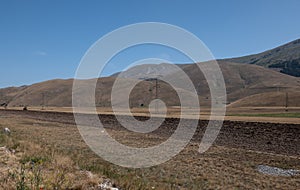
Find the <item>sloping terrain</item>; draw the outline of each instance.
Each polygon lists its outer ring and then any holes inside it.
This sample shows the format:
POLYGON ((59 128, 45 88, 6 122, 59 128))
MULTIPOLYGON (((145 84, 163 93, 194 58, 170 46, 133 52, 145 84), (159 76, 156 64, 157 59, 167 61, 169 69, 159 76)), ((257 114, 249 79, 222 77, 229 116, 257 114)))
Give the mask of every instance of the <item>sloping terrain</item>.
MULTIPOLYGON (((290 99, 290 105, 298 106, 300 97, 298 92, 300 92, 300 80, 299 78, 283 74, 260 66, 235 63, 223 60, 218 61, 218 62, 224 78, 227 92, 227 103, 231 103, 249 96, 257 94, 269 93, 271 94, 279 92, 289 92, 291 96, 295 97, 294 99, 290 99)), ((175 71, 170 69, 166 72, 166 64, 161 64, 157 65, 147 65, 134 67, 123 73, 118 77, 131 78, 139 78, 144 75, 146 79, 151 77, 167 75, 168 76, 160 78, 168 78, 172 81, 184 81, 183 75, 179 74, 175 71)), ((177 66, 181 68, 190 78, 193 83, 200 98, 200 104, 209 105, 210 99, 210 90, 203 74, 196 64, 178 64, 177 66)), ((282 97, 279 96, 269 101, 268 106, 284 106, 281 101, 282 97)), ((253 98, 253 105, 266 105, 265 100, 253 98)), ((251 105, 250 101, 247 105, 251 105)), ((182 87, 186 90, 189 89, 182 87)))
POLYGON ((276 92, 268 92, 252 95, 238 100, 229 105, 232 107, 272 107, 270 106, 283 107, 285 106, 290 107, 300 107, 300 91, 290 91, 288 90, 285 92, 280 91, 276 92))
MULTIPOLYGON (((223 73, 226 85, 228 104, 240 100, 247 100, 246 105, 251 106, 266 105, 266 100, 258 96, 251 95, 267 93, 271 94, 281 92, 289 92, 290 96, 290 106, 299 106, 300 78, 290 76, 268 69, 258 66, 241 64, 224 61, 219 61, 219 65, 223 73), (252 98, 245 98, 250 96, 252 98)), ((72 104, 72 91, 73 79, 65 80, 53 80, 26 86, 0 89, 0 104, 8 103, 8 106, 47 106, 70 107, 72 104)), ((155 70, 159 70, 160 65, 147 65, 143 67, 140 65, 138 70, 134 70, 138 75, 132 73, 119 80, 126 81, 122 87, 117 90, 117 94, 123 95, 123 89, 128 88, 127 82, 131 81, 137 81, 137 85, 132 90, 130 96, 130 107, 148 106, 151 101, 156 98, 156 79, 142 80, 139 78, 142 76, 148 77, 145 71, 149 71, 149 67, 155 70)), ((199 97, 200 102, 202 106, 209 106, 211 101, 210 96, 210 92, 205 77, 195 64, 185 64, 183 65, 178 65, 190 78, 194 85, 199 97)), ((157 97, 163 100, 169 106, 179 106, 180 102, 175 90, 182 92, 190 96, 196 96, 192 93, 188 91, 191 89, 180 86, 183 88, 174 87, 175 89, 165 82, 158 80, 157 97)), ((96 91, 96 105, 102 107, 107 107, 111 106, 111 91, 116 77, 105 77, 98 79, 96 91)), ((282 105, 282 95, 270 99, 266 96, 268 106, 275 106, 282 105)), ((167 73, 172 81, 172 77, 180 82, 182 76, 172 72, 167 73)), ((92 80, 82 81, 83 85, 88 86, 88 90, 92 80)), ((82 105, 91 106, 87 104, 87 99, 82 98, 82 105)), ((75 89, 76 93, 83 93, 81 89, 75 89)), ((193 106, 193 101, 189 103, 193 106)))
MULTIPOLYGON (((0 103, 6 103, 10 106, 47 106, 68 107, 72 107, 72 88, 73 82, 72 78, 67 80, 53 80, 35 84, 25 87, 9 89, 0 89, 0 103)), ((132 91, 130 95, 130 105, 133 107, 146 106, 156 97, 155 88, 155 81, 138 81, 138 83, 132 91)), ((97 83, 96 94, 96 106, 107 107, 111 106, 111 92, 115 79, 114 77, 107 77, 105 78, 100 78, 97 83)), ((175 91, 167 83, 161 82, 159 84, 159 98, 163 100, 168 106, 173 106, 180 105, 178 97, 175 91)), ((84 81, 81 81, 84 86, 91 90, 91 84, 92 80, 88 80, 84 81)), ((81 101, 81 106, 93 106, 88 104, 87 97, 83 97, 81 101)), ((117 94, 123 95, 121 91, 129 86, 122 86, 122 88, 117 90, 117 94)), ((75 89, 74 92, 83 94, 82 89, 75 89)), ((195 96, 194 95, 182 89, 178 89, 191 96, 195 96)), ((131 79, 123 79, 127 81, 131 79)))
MULTIPOLYGON (((288 106, 299 106, 300 98, 300 76, 300 57, 300 39, 259 54, 236 58, 222 60, 218 60, 219 67, 222 71, 226 85, 227 97, 227 102, 222 102, 236 107, 243 106, 285 106, 285 96, 288 91, 289 99, 288 106)), ((97 84, 95 105, 101 107, 111 107, 111 94, 112 88, 117 76, 124 84, 116 90, 117 94, 123 97, 125 89, 129 87, 129 82, 138 82, 131 92, 129 101, 131 107, 148 106, 153 99, 157 98, 161 99, 169 106, 180 106, 180 102, 176 91, 187 94, 188 104, 193 106, 194 102, 189 97, 198 96, 201 106, 209 106, 211 102, 210 91, 208 84, 203 74, 196 64, 177 64, 177 66, 187 74, 193 83, 196 90, 197 94, 192 92, 190 86, 184 84, 184 75, 166 63, 156 65, 148 64, 135 66, 122 73, 117 73, 109 77, 99 78, 97 84), (179 83, 173 87, 162 80, 165 76, 171 81, 176 81, 179 83)), ((15 87, 0 89, 0 106, 18 106, 45 106, 68 107, 72 106, 72 91, 73 79, 61 80, 58 79, 34 84, 29 86, 15 87)), ((91 83, 93 80, 80 81, 87 88, 75 89, 75 93, 85 93, 86 90, 93 90, 91 83)), ((88 101, 90 97, 84 97, 79 102, 84 106, 89 106, 88 101)), ((124 102, 120 101, 115 104, 120 105, 124 102)))
POLYGON ((253 64, 263 66, 265 67, 274 69, 286 74, 298 77, 300 77, 300 39, 298 39, 293 41, 273 49, 258 54, 250 55, 242 57, 227 59, 226 60, 239 63, 253 64))

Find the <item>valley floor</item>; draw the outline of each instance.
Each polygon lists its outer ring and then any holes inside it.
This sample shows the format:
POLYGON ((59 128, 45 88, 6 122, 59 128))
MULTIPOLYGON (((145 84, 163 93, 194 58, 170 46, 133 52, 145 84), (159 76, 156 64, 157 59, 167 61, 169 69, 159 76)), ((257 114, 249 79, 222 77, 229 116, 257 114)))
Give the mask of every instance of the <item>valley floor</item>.
MULTIPOLYGON (((300 124, 300 107, 289 107, 288 109, 284 107, 227 107, 224 120, 235 121, 258 122, 279 123, 300 124)), ((167 117, 172 118, 179 118, 181 117, 191 119, 199 119, 199 114, 196 114, 195 110, 190 108, 186 109, 187 110, 187 114, 183 116, 180 115, 180 107, 168 107, 167 117)), ((43 112, 52 112, 73 113, 73 108, 71 107, 28 107, 28 110, 43 112)), ((106 114, 110 115, 113 114, 124 115, 128 115, 128 112, 124 109, 112 110, 111 108, 103 107, 97 107, 97 114, 106 114)), ((135 116, 150 116, 148 108, 133 108, 129 111, 135 116)), ((200 120, 208 120, 210 116, 210 108, 204 107, 200 109, 200 120)), ((82 108, 80 113, 93 113, 93 109, 89 108, 82 108)), ((11 107, 7 110, 22 110, 24 107, 11 107)), ((155 117, 165 117, 161 114, 156 112, 155 117)))
MULTIPOLYGON (((0 110, 0 129, 7 127, 11 130, 11 137, 17 141, 34 143, 46 150, 51 147, 63 155, 70 157, 77 167, 111 179, 122 189, 300 189, 300 175, 286 177, 272 176, 259 173, 256 168, 260 165, 265 165, 288 169, 300 170, 300 124, 280 124, 257 122, 233 121, 226 121, 214 145, 204 154, 199 154, 198 146, 207 123, 203 120, 199 121, 198 129, 192 140, 182 152, 166 163, 154 167, 141 169, 129 169, 113 165, 95 155, 87 146, 82 139, 75 124, 73 115, 68 113, 0 110)), ((109 134, 120 142, 134 147, 147 146, 152 146, 167 139, 176 128, 177 118, 168 118, 158 130, 150 133, 146 136, 130 132, 119 125, 114 116, 108 115, 100 115, 100 119, 109 134)))

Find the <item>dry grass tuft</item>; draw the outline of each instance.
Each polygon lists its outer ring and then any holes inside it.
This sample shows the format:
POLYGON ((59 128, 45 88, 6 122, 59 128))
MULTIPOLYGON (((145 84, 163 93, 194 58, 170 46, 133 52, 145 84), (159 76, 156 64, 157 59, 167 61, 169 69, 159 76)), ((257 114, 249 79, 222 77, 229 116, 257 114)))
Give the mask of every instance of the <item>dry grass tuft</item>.
POLYGON ((61 154, 55 151, 55 149, 46 149, 37 144, 26 141, 17 142, 10 137, 1 136, 2 141, 11 147, 9 148, 3 146, 0 150, 0 189, 40 190, 41 189, 95 189, 103 182, 103 178, 88 171, 81 170, 70 157, 61 154), (12 147, 16 147, 16 153, 12 152, 12 147), (12 143, 18 143, 16 145, 12 143))

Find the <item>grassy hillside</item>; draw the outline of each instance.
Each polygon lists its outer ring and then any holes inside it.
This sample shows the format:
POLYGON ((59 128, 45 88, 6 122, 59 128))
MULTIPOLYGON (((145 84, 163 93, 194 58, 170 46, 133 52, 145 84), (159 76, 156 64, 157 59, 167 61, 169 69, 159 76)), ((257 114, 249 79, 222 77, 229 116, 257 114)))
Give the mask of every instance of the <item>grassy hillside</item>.
MULTIPOLYGON (((282 106, 282 95, 277 95, 281 93, 289 92, 290 99, 289 106, 299 106, 300 99, 299 95, 300 89, 300 78, 289 76, 260 66, 235 63, 224 61, 219 61, 219 65, 223 73, 226 85, 228 103, 237 106, 282 106)), ((72 106, 72 91, 73 79, 66 80, 53 80, 35 84, 28 86, 0 89, 0 103, 8 103, 9 106, 50 106, 67 107, 72 106)), ((158 80, 157 97, 162 100, 169 106, 179 106, 180 104, 176 90, 187 95, 188 102, 191 96, 198 96, 202 106, 209 106, 211 101, 210 96, 210 92, 205 77, 195 64, 178 65, 183 69, 191 79, 197 91, 197 95, 190 92, 188 88, 175 86, 175 89, 165 82, 158 80)), ((156 80, 146 80, 136 79, 132 73, 129 78, 120 79, 125 82, 121 88, 117 89, 117 93, 122 97, 124 93, 124 89, 128 88, 128 81, 137 81, 137 85, 133 89, 130 94, 130 98, 129 102, 131 107, 147 107, 152 100, 156 97, 156 80)), ((100 107, 111 107, 111 90, 116 78, 114 77, 106 77, 98 79, 96 91, 96 105, 100 107)), ((147 70, 147 68, 152 65, 147 65, 134 71, 140 76, 147 75, 142 73, 147 70)), ((174 77, 180 81, 182 76, 172 72, 167 74, 170 78, 174 77)), ((80 81, 90 90, 92 80, 80 81)), ((88 99, 86 97, 79 101, 82 105, 87 106, 88 99)), ((75 93, 84 93, 85 89, 75 89, 75 93)), ((193 106, 195 102, 189 101, 189 105, 193 106)), ((122 102, 117 103, 115 104, 121 104, 122 102)))
POLYGON ((278 47, 261 53, 247 56, 229 59, 226 60, 239 63, 253 64, 262 66, 276 70, 286 74, 298 77, 300 77, 300 39, 296 40, 278 47))

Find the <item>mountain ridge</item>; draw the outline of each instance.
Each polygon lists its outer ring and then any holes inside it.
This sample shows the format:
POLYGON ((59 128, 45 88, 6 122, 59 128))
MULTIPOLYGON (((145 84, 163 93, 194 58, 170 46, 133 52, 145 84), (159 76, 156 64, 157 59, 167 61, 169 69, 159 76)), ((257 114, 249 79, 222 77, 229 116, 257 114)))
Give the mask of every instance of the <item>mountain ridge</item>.
POLYGON ((240 57, 224 59, 224 60, 229 61, 240 63, 251 64, 259 65, 268 68, 276 70, 282 73, 298 77, 300 77, 300 39, 296 39, 296 40, 290 42, 266 51, 259 53, 240 57))
MULTIPOLYGON (((287 75, 259 66, 246 64, 246 65, 224 61, 219 61, 219 65, 223 73, 226 86, 228 103, 229 104, 236 102, 249 96, 271 92, 288 92, 298 94, 300 91, 300 78, 287 75)), ((0 89, 0 103, 6 103, 10 106, 47 106, 68 107, 72 107, 72 91, 73 79, 59 80, 56 79, 27 86, 10 88, 0 89)), ((130 95, 130 107, 148 106, 151 100, 155 99, 155 80, 148 80, 121 78, 121 80, 136 80, 138 85, 133 90, 130 95)), ((197 92, 201 105, 208 106, 211 104, 210 91, 205 78, 196 64, 185 64, 182 69, 190 78, 197 92)), ((96 106, 103 107, 111 107, 111 89, 117 77, 105 77, 98 79, 96 91, 96 106)), ((159 80, 158 97, 164 101, 169 106, 179 106, 180 104, 178 97, 175 90, 189 93, 189 89, 181 88, 174 90, 171 86, 164 82, 159 80)), ((300 99, 299 95, 290 97, 295 97, 295 105, 298 105, 297 97, 300 99)), ((85 85, 90 85, 89 80, 85 80, 85 85)), ((122 88, 118 90, 118 94, 122 95, 122 88)), ((278 101, 275 97, 273 104, 276 105, 278 101)), ((83 105, 86 101, 82 99, 83 105)), ((127 89, 127 86, 122 87, 127 89)), ((257 101, 264 101, 258 99, 257 101)), ((256 102, 255 105, 260 104, 256 102)), ((282 97, 277 98, 282 99, 282 97)))
MULTIPOLYGON (((234 58, 217 60, 219 66, 223 74, 226 86, 227 96, 227 104, 238 106, 265 105, 274 106, 278 106, 278 102, 282 102, 286 92, 290 93, 291 100, 291 105, 299 106, 300 94, 300 77, 296 77, 300 68, 300 38, 281 46, 263 52, 258 54, 234 58), (269 100, 268 98, 269 93, 278 93, 269 100)), ((135 107, 142 106, 148 106, 151 101, 156 98, 161 98, 170 106, 176 106, 180 105, 176 90, 189 94, 189 89, 182 85, 180 88, 175 86, 175 89, 168 84, 158 79, 160 88, 155 88, 156 80, 148 80, 155 77, 155 75, 167 75, 171 79, 175 77, 181 79, 182 75, 176 74, 176 70, 166 68, 168 63, 163 63, 157 65, 147 64, 133 67, 122 73, 115 73, 114 75, 97 79, 98 81, 96 91, 96 106, 105 107, 111 106, 111 93, 112 87, 117 76, 125 80, 136 80, 137 84, 130 96, 130 106, 135 107), (159 97, 155 97, 157 89, 159 97)), ((26 86, 15 87, 11 87, 0 89, 0 105, 17 106, 49 106, 68 107, 72 106, 72 89, 73 79, 55 79, 26 86)), ((203 74, 197 65, 202 63, 194 63, 192 64, 180 64, 176 65, 189 76, 197 92, 201 105, 209 106, 212 100, 210 98, 210 90, 203 74)), ((90 85, 86 79, 85 85, 90 85)), ((83 106, 87 101, 83 99, 83 106)), ((119 93, 122 94, 122 89, 119 89, 119 93)))

